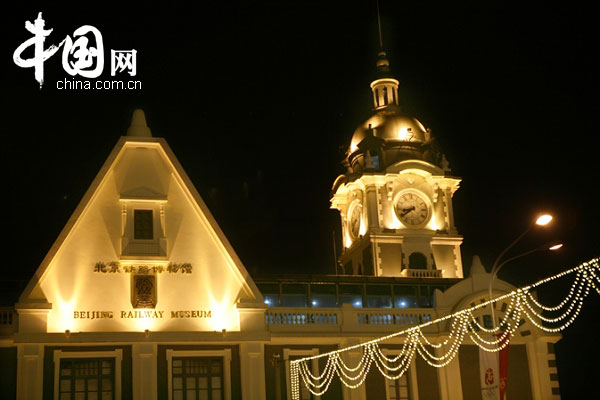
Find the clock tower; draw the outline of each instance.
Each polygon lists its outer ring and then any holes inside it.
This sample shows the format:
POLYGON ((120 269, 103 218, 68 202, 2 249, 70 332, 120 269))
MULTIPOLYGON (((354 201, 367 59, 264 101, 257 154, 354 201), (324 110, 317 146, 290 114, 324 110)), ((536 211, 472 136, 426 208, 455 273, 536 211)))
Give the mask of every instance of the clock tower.
POLYGON ((429 130, 420 121, 404 112, 398 100, 398 82, 390 73, 386 52, 380 51, 378 55, 376 79, 370 84, 373 95, 374 110, 372 116, 357 128, 353 135, 343 163, 348 171, 336 179, 332 188, 331 207, 340 211, 342 229, 343 251, 339 260, 345 274, 423 278, 433 277, 452 278, 463 278, 460 246, 463 241, 456 228, 453 215, 452 196, 459 186, 460 179, 450 175, 447 160, 440 152, 429 130))

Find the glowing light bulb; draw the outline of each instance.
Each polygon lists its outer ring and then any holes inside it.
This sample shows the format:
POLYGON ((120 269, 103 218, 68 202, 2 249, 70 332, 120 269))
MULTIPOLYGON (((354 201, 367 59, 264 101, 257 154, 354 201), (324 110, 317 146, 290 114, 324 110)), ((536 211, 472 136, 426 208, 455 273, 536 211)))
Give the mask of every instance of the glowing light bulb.
POLYGON ((544 214, 539 217, 538 218, 535 223, 540 226, 544 226, 551 222, 553 218, 552 216, 548 214, 544 214))
POLYGON ((398 138, 400 140, 407 140, 409 136, 409 134, 407 128, 404 127, 399 129, 398 138))

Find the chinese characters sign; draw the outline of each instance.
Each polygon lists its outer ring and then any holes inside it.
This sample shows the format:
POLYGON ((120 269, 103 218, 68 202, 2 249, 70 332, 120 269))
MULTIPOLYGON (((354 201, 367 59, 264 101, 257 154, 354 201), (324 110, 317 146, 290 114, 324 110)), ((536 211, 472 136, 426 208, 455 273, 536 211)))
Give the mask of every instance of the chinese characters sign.
MULTIPOLYGON (((104 46, 102 36, 98 29, 89 25, 84 25, 76 29, 73 33, 73 38, 68 35, 57 45, 52 45, 44 49, 45 39, 52 33, 53 29, 45 29, 45 22, 40 11, 34 23, 26 21, 25 27, 33 36, 17 47, 13 54, 13 59, 16 65, 23 68, 34 68, 34 75, 41 88, 44 82, 44 63, 62 48, 62 67, 71 76, 80 76, 91 79, 97 78, 102 74, 104 67, 104 46), (24 58, 23 53, 32 46, 34 55, 30 58, 24 58)), ((127 72, 131 77, 136 75, 137 52, 135 49, 129 50, 111 50, 110 56, 111 62, 111 77, 118 73, 127 72)))
POLYGON ((171 273, 192 274, 192 265, 189 263, 169 263, 167 266, 157 265, 148 266, 144 265, 122 265, 118 262, 114 261, 109 263, 98 262, 94 265, 93 270, 94 272, 109 273, 121 273, 121 272, 137 274, 154 274, 166 272, 171 273))

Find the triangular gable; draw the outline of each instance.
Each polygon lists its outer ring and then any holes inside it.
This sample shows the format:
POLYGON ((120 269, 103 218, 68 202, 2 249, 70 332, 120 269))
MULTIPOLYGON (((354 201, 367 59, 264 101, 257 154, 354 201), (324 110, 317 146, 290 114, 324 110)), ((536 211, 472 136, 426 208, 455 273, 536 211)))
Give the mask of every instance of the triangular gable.
POLYGON ((20 297, 19 307, 26 308, 52 303, 52 310, 48 317, 48 331, 80 330, 84 331, 133 330, 151 326, 153 330, 239 330, 239 316, 235 310, 237 303, 260 305, 264 299, 197 191, 164 139, 148 137, 139 138, 127 136, 120 139, 20 297), (154 289, 158 296, 154 308, 136 308, 133 299, 134 275, 154 275, 154 289), (152 211, 155 231, 162 232, 153 240, 134 240, 132 224, 134 208, 152 211), (161 311, 152 322, 142 318, 135 311, 161 311))

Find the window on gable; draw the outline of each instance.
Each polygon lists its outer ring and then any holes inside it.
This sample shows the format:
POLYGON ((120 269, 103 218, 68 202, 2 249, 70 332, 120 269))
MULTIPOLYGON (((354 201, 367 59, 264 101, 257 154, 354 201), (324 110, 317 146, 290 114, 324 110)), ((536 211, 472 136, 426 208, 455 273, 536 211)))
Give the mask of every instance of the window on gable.
POLYGON ((134 239, 149 240, 153 239, 153 210, 134 210, 134 239))

